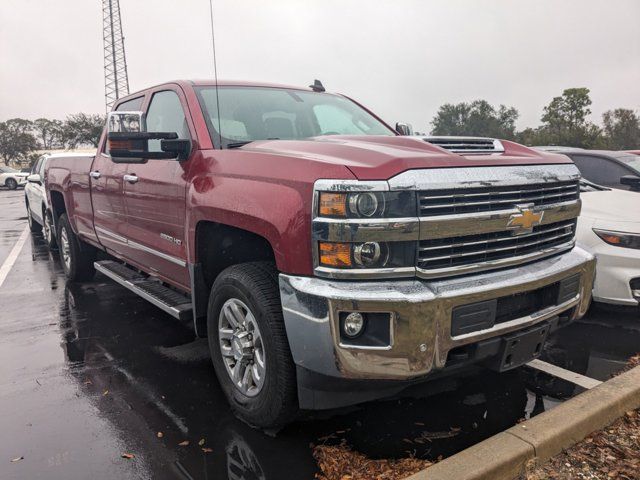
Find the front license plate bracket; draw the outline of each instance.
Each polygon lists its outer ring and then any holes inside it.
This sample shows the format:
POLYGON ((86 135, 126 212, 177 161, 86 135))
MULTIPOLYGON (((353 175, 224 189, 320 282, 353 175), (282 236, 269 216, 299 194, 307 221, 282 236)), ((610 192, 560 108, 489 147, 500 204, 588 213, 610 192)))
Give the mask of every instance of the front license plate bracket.
POLYGON ((498 355, 488 364, 489 368, 502 372, 516 368, 523 365, 540 356, 544 347, 550 328, 550 322, 545 322, 526 330, 517 332, 507 335, 502 338, 502 344, 498 355))

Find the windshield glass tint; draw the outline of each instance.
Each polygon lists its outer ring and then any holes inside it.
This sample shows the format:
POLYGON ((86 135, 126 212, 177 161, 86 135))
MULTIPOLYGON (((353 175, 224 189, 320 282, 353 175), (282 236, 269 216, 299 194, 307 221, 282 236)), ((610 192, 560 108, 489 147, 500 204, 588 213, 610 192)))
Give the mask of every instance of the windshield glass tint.
POLYGON ((366 111, 350 100, 331 94, 262 87, 220 87, 217 96, 215 87, 201 87, 197 89, 200 103, 213 141, 217 145, 221 135, 223 147, 236 143, 270 139, 303 139, 316 136, 329 135, 394 135, 394 132, 366 111), (220 109, 218 118, 217 97, 219 98, 220 109))

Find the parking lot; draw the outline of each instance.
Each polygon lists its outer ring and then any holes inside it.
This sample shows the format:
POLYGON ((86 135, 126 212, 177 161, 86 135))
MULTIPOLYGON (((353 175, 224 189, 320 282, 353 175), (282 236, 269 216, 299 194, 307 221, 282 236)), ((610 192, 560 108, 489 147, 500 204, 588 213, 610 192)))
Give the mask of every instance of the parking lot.
MULTIPOLYGON (((40 237, 28 235, 22 190, 0 192, 0 264, 7 277, 0 273, 0 379, 0 423, 4 429, 0 463, 0 478, 93 478, 217 478, 313 478, 318 469, 312 456, 312 444, 342 442, 373 458, 413 456, 435 460, 450 455, 545 410, 580 392, 581 388, 526 368, 501 374, 481 370, 471 371, 466 377, 438 381, 409 390, 405 398, 375 402, 298 421, 281 432, 266 434, 244 425, 231 414, 215 378, 206 340, 196 340, 190 326, 181 324, 142 299, 98 274, 93 282, 80 285, 66 284, 57 254, 48 251, 40 237)), ((587 317, 565 329, 553 341, 546 361, 596 379, 607 380, 640 346, 640 318, 637 312, 592 311, 587 317)))

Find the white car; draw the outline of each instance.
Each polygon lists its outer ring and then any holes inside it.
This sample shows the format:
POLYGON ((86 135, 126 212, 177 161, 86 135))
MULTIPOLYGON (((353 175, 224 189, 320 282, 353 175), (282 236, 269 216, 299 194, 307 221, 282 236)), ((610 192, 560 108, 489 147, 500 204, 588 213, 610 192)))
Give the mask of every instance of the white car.
POLYGON ((28 221, 31 232, 36 233, 42 232, 45 240, 49 248, 54 248, 56 244, 55 235, 53 230, 50 211, 44 185, 44 173, 47 160, 53 156, 49 154, 44 154, 35 162, 30 174, 27 178, 27 184, 25 187, 25 202, 27 211, 28 221))
POLYGON ((605 303, 630 306, 638 306, 640 302, 640 193, 603 187, 583 180, 581 184, 582 211, 578 220, 577 239, 579 245, 594 255, 597 259, 596 275, 593 293, 593 300, 605 303))
POLYGON ((0 186, 5 186, 11 190, 15 190, 19 186, 23 186, 27 183, 27 179, 28 173, 21 172, 12 168, 5 166, 0 166, 0 186))

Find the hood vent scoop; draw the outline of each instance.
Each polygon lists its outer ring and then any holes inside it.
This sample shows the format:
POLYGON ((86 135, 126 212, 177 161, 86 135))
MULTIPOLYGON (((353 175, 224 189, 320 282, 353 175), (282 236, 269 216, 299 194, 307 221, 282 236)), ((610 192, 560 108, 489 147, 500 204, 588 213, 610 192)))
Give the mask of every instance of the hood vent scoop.
POLYGON ((473 154, 485 154, 504 153, 505 149, 500 140, 488 138, 476 137, 433 136, 435 137, 423 137, 423 140, 427 142, 452 152, 466 155, 473 154))

